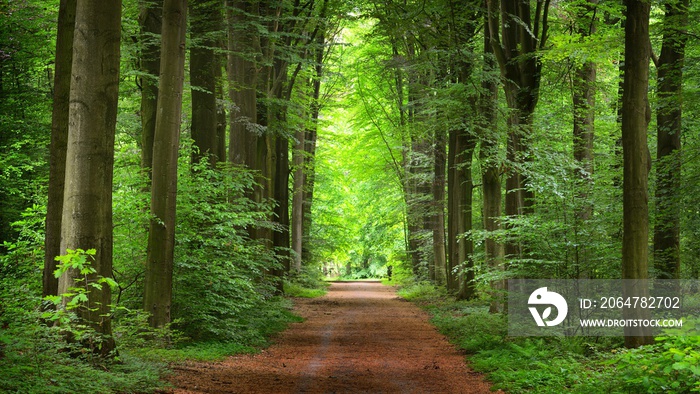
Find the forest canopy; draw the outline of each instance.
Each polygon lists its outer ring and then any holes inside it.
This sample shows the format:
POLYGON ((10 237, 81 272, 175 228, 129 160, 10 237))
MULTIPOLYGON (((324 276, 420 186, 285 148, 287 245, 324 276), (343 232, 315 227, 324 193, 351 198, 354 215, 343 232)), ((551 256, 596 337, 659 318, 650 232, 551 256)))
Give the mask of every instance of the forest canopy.
MULTIPOLYGON (((24 391, 46 379, 37 365, 81 353, 91 366, 141 348, 156 349, 214 342, 233 344, 238 349, 262 346, 268 335, 293 320, 286 295, 299 286, 322 287, 322 279, 388 278, 394 284, 426 284, 454 299, 483 305, 495 316, 506 316, 503 290, 506 279, 700 279, 700 135, 700 38, 698 4, 689 0, 375 1, 120 0, 100 3, 80 0, 4 0, 0 2, 0 364, 34 365, 26 388, 14 386, 22 370, 0 373, 0 389, 24 391)), ((626 347, 654 344, 654 336, 625 336, 626 347)))

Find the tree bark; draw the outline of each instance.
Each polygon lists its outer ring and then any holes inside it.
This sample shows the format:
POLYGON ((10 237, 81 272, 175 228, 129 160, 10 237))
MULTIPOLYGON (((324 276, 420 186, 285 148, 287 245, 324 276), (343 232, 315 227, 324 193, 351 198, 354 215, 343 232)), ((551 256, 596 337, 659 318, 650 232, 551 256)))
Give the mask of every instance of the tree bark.
POLYGON ((466 130, 457 129, 450 131, 450 140, 448 156, 448 182, 450 186, 448 190, 448 248, 449 252, 447 270, 447 288, 456 293, 458 299, 468 299, 474 296, 474 273, 471 269, 473 265, 473 241, 460 237, 472 228, 472 205, 473 197, 472 159, 476 141, 466 130), (454 272, 464 263, 468 271, 464 273, 454 272))
POLYGON ((186 18, 187 0, 165 0, 163 6, 162 47, 158 105, 154 142, 151 196, 151 215, 144 287, 144 309, 151 314, 149 324, 153 327, 162 327, 170 322, 170 311, 172 295, 172 283, 175 237, 177 182, 177 169, 184 74, 186 18))
POLYGON ((228 59, 229 89, 229 97, 234 106, 230 111, 229 162, 237 164, 246 165, 251 169, 260 170, 257 157, 259 135, 257 130, 258 118, 257 90, 259 75, 257 60, 260 53, 260 39, 254 27, 248 22, 246 14, 258 15, 258 1, 228 0, 227 5, 227 16, 229 28, 228 39, 229 54, 228 59))
POLYGON ((289 140, 286 135, 288 127, 287 119, 288 105, 291 95, 293 81, 288 81, 288 63, 275 55, 271 76, 269 96, 272 100, 268 103, 269 135, 274 139, 274 153, 273 160, 274 170, 272 195, 275 202, 274 220, 279 226, 277 230, 273 232, 272 240, 276 255, 282 265, 282 270, 275 273, 278 292, 283 293, 283 276, 291 270, 290 238, 289 193, 290 168, 289 163, 289 140))
POLYGON ((323 65, 326 41, 324 32, 320 32, 315 40, 314 57, 314 74, 311 79, 311 102, 309 110, 310 125, 304 130, 299 132, 296 138, 299 143, 295 148, 299 155, 294 159, 295 172, 295 193, 293 201, 292 230, 293 242, 293 248, 298 257, 296 264, 300 270, 302 261, 310 261, 309 235, 312 220, 311 212, 315 174, 315 156, 318 122, 320 111, 321 80, 323 76, 323 65))
POLYGON ((658 279, 680 279, 680 203, 681 161, 682 105, 683 66, 685 55, 686 36, 678 32, 677 29, 685 29, 688 22, 688 10, 689 0, 666 0, 665 5, 664 33, 657 71, 659 107, 657 111, 657 141, 656 224, 654 230, 654 266, 658 279))
MULTIPOLYGON (((648 276, 648 186, 649 154, 646 138, 648 123, 650 119, 650 110, 647 94, 649 74, 650 47, 649 42, 649 24, 650 2, 641 0, 626 0, 625 53, 625 64, 622 111, 623 177, 623 232, 622 255, 622 279, 645 280, 648 276)), ((653 339, 648 328, 625 327, 625 345, 631 347, 653 343, 653 339)), ((649 310, 624 308, 624 319, 643 319, 649 317, 649 310)), ((625 285, 623 289, 623 297, 644 296, 648 294, 648 289, 644 287, 632 287, 625 285)))
MULTIPOLYGON (((217 104, 217 133, 216 156, 219 161, 227 161, 227 148, 226 135, 228 120, 225 102, 226 100, 226 94, 224 86, 225 81, 222 74, 223 74, 222 69, 226 67, 227 60, 225 55, 218 54, 216 57, 215 78, 217 82, 216 88, 217 104)), ((225 44, 219 45, 222 50, 226 48, 225 44)))
POLYGON ((304 207, 304 189, 306 182, 306 170, 304 166, 305 162, 306 130, 300 127, 295 134, 295 140, 293 154, 293 167, 294 177, 292 203, 292 214, 291 218, 292 224, 291 232, 292 236, 293 263, 293 268, 296 272, 300 272, 302 267, 302 262, 304 207))
POLYGON ((442 285, 446 283, 446 275, 447 263, 445 229, 446 180, 447 138, 444 131, 440 130, 436 130, 435 134, 434 157, 434 175, 432 188, 433 200, 432 218, 433 252, 433 274, 432 278, 437 284, 442 285))
MULTIPOLYGON (((507 174, 506 185, 505 212, 507 216, 515 217, 531 212, 534 201, 534 193, 528 189, 528 180, 523 167, 531 158, 528 152, 529 139, 532 131, 532 118, 538 100, 542 65, 535 51, 546 44, 548 33, 548 18, 549 0, 538 1, 536 11, 532 14, 529 1, 521 1, 501 0, 499 5, 497 0, 487 0, 490 40, 504 80, 504 89, 508 106, 512 111, 508 119, 507 161, 510 168, 507 174), (500 34, 497 26, 498 20, 501 20, 500 34)), ((506 245, 506 254, 512 258, 518 258, 523 254, 522 245, 509 241, 506 245)))
POLYGON ((222 28, 220 3, 212 3, 207 0, 191 0, 190 4, 191 34, 193 40, 198 40, 190 46, 190 77, 192 101, 192 113, 191 134, 196 150, 192 155, 192 161, 197 162, 207 155, 211 166, 215 167, 217 160, 225 160, 225 157, 218 157, 218 130, 217 95, 217 68, 221 68, 214 50, 217 45, 217 41, 213 35, 222 28))
MULTIPOLYGON (((118 95, 120 60, 121 0, 106 2, 83 1, 77 2, 75 25, 70 93, 69 128, 67 144, 65 180, 61 233, 61 254, 65 254, 68 249, 96 249, 92 265, 96 272, 87 279, 93 283, 98 276, 112 277, 113 236, 112 229, 112 192, 114 149, 118 95)), ((109 286, 103 285, 101 289, 91 288, 88 297, 89 309, 81 314, 103 338, 99 351, 102 355, 108 356, 115 347, 111 332, 111 321, 110 316, 111 292, 109 286)), ((74 285, 79 273, 71 269, 59 279, 58 294, 66 294, 74 285)))
MULTIPOLYGON (((594 169, 593 153, 595 110, 595 104, 596 64, 585 59, 582 63, 575 64, 572 75, 573 131, 573 156, 578 165, 579 190, 577 194, 577 198, 581 205, 576 208, 574 231, 577 235, 578 240, 574 250, 575 277, 590 277, 583 266, 588 259, 588 249, 585 242, 585 236, 579 234, 581 227, 586 227, 593 214, 593 204, 589 202, 589 196, 593 181, 592 176, 594 169)), ((599 0, 588 0, 577 16, 577 29, 580 37, 588 37, 595 33, 596 27, 595 6, 599 0)))
MULTIPOLYGON (((500 221, 502 200, 501 189, 501 162, 498 151, 499 132, 497 121, 497 109, 498 87, 493 79, 485 78, 482 83, 482 92, 479 109, 483 133, 480 139, 479 159, 480 157, 483 200, 483 221, 484 229, 487 233, 484 242, 485 259, 489 268, 494 271, 500 271, 504 269, 504 247, 494 234, 501 229, 500 221)), ((493 58, 493 51, 489 31, 490 25, 486 19, 485 24, 484 50, 485 58, 484 71, 487 75, 494 72, 498 66, 493 58)), ((499 294, 493 294, 489 312, 494 313, 501 311, 504 307, 499 294)), ((498 290, 505 288, 503 280, 491 282, 491 289, 498 290)), ((485 18, 491 17, 487 14, 485 18)))
POLYGON ((55 257, 61 254, 61 226, 65 179, 66 155, 69 121, 71 70, 73 55, 73 43, 77 0, 61 0, 59 7, 58 25, 54 77, 54 86, 50 156, 50 161, 45 239, 45 252, 43 276, 43 296, 58 295, 58 279, 53 275, 56 268, 55 257))
POLYGON ((150 176, 153 158, 153 140, 155 132, 156 110, 158 95, 158 78, 160 71, 160 38, 162 26, 162 2, 156 1, 143 1, 140 5, 141 9, 139 19, 141 30, 140 38, 142 47, 140 60, 141 70, 145 75, 140 77, 141 91, 141 104, 140 111, 142 128, 141 133, 141 165, 150 176))

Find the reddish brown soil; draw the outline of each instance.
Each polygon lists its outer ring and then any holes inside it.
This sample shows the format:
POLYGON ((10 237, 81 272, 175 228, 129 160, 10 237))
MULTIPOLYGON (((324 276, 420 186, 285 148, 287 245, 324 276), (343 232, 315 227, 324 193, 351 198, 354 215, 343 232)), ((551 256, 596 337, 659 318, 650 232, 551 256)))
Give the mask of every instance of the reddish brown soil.
POLYGON ((198 393, 373 393, 490 393, 489 385, 481 375, 470 370, 465 363, 465 356, 457 350, 429 324, 427 314, 412 304, 398 298, 393 288, 384 286, 376 282, 333 283, 327 295, 317 299, 297 299, 295 309, 306 321, 295 324, 276 338, 275 344, 260 354, 232 357, 221 363, 191 363, 175 367, 176 374, 171 380, 177 387, 175 394, 198 393))

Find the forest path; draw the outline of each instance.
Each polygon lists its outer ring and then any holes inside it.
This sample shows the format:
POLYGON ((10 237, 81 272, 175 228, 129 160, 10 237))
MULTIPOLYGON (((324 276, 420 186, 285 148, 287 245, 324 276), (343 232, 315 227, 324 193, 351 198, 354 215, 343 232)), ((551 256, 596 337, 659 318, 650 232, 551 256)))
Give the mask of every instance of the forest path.
POLYGON ((428 323, 429 316, 418 307, 397 297, 394 288, 384 286, 377 282, 339 282, 331 284, 327 295, 318 299, 295 299, 295 309, 306 321, 294 324, 278 336, 271 347, 259 354, 236 356, 219 363, 191 363, 175 368, 177 373, 170 379, 177 387, 175 394, 200 393, 373 393, 490 393, 490 387, 481 374, 471 371, 465 363, 465 357, 428 323))

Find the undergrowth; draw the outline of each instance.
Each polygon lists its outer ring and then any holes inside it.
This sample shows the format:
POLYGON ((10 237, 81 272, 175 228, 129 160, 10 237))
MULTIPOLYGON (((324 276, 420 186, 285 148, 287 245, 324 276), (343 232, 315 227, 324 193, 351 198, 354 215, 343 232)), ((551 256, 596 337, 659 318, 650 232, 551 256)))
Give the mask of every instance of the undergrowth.
MULTIPOLYGON (((54 327, 48 327, 41 323, 37 312, 15 313, 11 322, 6 321, 0 331, 0 392, 30 394, 59 393, 84 394, 101 393, 153 393, 167 386, 163 379, 169 373, 168 364, 183 362, 187 360, 204 361, 218 361, 235 354, 253 353, 268 345, 271 336, 285 329, 289 323, 302 321, 290 311, 290 302, 282 297, 270 302, 256 313, 241 317, 240 327, 232 328, 239 330, 238 341, 228 341, 193 342, 181 337, 179 343, 168 342, 150 335, 146 338, 133 328, 144 323, 131 321, 125 326, 116 326, 114 330, 118 345, 118 353, 113 360, 97 359, 88 355, 67 351, 66 344, 59 331, 54 327)), ((171 338, 177 337, 177 331, 169 331, 163 334, 171 338)))
POLYGON ((322 296, 326 294, 329 283, 325 281, 320 271, 310 267, 304 267, 301 271, 290 276, 284 283, 284 294, 290 297, 313 298, 322 296))
MULTIPOLYGON (((624 349, 622 337, 507 337, 507 322, 504 314, 490 314, 486 303, 482 301, 455 301, 434 285, 420 282, 407 285, 398 292, 401 296, 421 306, 430 312, 433 324, 457 346, 467 352, 471 367, 477 371, 486 373, 495 389, 502 389, 510 393, 635 393, 687 393, 700 392, 700 337, 687 335, 658 337, 655 344, 634 349, 624 349)), ((694 330, 692 320, 684 330, 694 330)))

